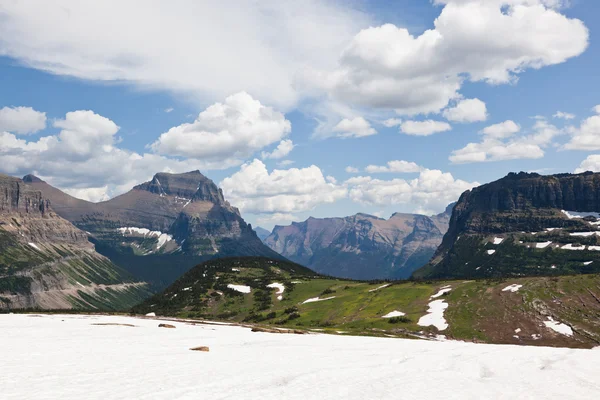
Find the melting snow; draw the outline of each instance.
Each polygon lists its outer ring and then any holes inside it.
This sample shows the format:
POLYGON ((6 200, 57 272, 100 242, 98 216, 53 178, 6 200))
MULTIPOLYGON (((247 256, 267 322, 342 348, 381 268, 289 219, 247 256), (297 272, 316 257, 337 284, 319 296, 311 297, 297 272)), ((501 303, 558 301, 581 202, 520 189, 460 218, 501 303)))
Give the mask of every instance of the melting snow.
POLYGON ((191 287, 185 287, 187 288, 183 288, 182 291, 187 291, 191 290, 191 287))
POLYGON ((242 293, 246 293, 246 294, 251 292, 251 288, 249 286, 232 284, 228 284, 227 287, 234 290, 242 293))
POLYGON ((34 248, 39 251, 41 251, 41 249, 34 243, 30 243, 32 242, 28 243, 28 245, 34 248))
POLYGON ((520 333, 521 332, 521 328, 518 328, 513 331, 516 333, 520 333))
POLYGON ((598 218, 600 218, 600 213, 594 212, 583 212, 571 211, 561 210, 561 212, 567 216, 570 219, 584 218, 590 216, 598 218))
POLYGON ((544 321, 544 324, 549 328, 557 332, 566 336, 572 336, 573 332, 571 328, 567 325, 554 320, 552 317, 548 317, 548 321, 544 321))
POLYGON ((283 284, 274 282, 266 286, 269 288, 273 288, 278 289, 277 293, 275 294, 279 295, 277 297, 278 300, 282 300, 283 298, 282 294, 283 295, 285 288, 285 287, 283 284))
POLYGON ((524 285, 516 284, 512 284, 502 289, 503 293, 505 291, 516 292, 524 285))
POLYGON ((588 246, 588 250, 595 251, 600 251, 600 246, 588 246))
POLYGON ((592 231, 590 232, 578 232, 570 233, 570 236, 581 236, 585 237, 589 236, 596 235, 600 236, 600 232, 596 231, 592 231))
POLYGON ((442 331, 447 329, 448 325, 444 317, 444 311, 448 308, 448 304, 443 300, 435 300, 431 302, 430 301, 429 306, 428 313, 419 319, 418 325, 423 326, 435 326, 438 330, 442 331))
POLYGON ((157 237, 157 244, 156 249, 160 249, 166 242, 173 240, 173 238, 171 235, 157 231, 151 231, 147 228, 129 227, 123 227, 117 229, 123 236, 136 234, 141 235, 145 237, 157 237))
POLYGON ((150 312, 150 313, 145 314, 145 316, 150 317, 156 317, 156 314, 154 312, 150 312))
POLYGON ((560 248, 570 250, 585 250, 585 246, 582 246, 578 247, 572 246, 574 245, 570 243, 566 245, 560 248))
POLYGON ((495 237, 493 241, 494 246, 495 245, 498 245, 502 243, 503 239, 504 238, 495 237))
POLYGON ((430 299, 433 299, 441 296, 446 293, 451 291, 453 289, 448 286, 444 286, 446 287, 443 287, 435 294, 430 297, 430 299))
POLYGON ((232 268, 231 271, 234 272, 240 272, 240 269, 236 268, 232 268))
POLYGON ((304 301, 302 304, 310 303, 314 302, 318 302, 332 299, 336 297, 337 296, 331 296, 333 297, 324 298, 322 299, 318 297, 312 298, 310 298, 304 301))
POLYGON ((558 229, 562 229, 560 228, 545 228, 546 231, 551 232, 558 229))
POLYGON ((369 292, 373 292, 387 287, 391 285, 388 283, 389 284, 385 284, 373 289, 369 290, 369 292))
POLYGON ((584 262, 582 263, 586 266, 591 264, 592 263, 594 262, 592 261, 586 261, 588 262, 584 262))
POLYGON ((552 244, 552 241, 548 241, 546 242, 542 242, 536 243, 536 248, 545 248, 552 244))
POLYGON ((381 317, 384 318, 390 318, 395 317, 407 315, 405 313, 398 311, 395 310, 381 317))
POLYGON ((487 250, 487 254, 490 255, 494 254, 496 251, 497 250, 492 249, 491 250, 487 250))

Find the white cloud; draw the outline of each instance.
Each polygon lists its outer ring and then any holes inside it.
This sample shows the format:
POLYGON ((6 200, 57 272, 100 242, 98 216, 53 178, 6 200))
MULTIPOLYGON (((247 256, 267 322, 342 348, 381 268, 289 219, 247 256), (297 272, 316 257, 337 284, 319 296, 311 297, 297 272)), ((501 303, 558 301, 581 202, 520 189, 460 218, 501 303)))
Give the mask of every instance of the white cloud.
POLYGON ((391 127, 398 126, 402 123, 402 119, 396 118, 391 118, 382 122, 383 125, 389 128, 391 127))
POLYGON ((172 107, 168 107, 170 108, 167 108, 163 111, 166 113, 170 113, 175 109, 172 107))
POLYGON ((37 111, 30 107, 3 107, 0 111, 0 132, 4 131, 19 134, 31 134, 40 131, 46 127, 46 114, 42 112, 37 111))
POLYGON ((282 139, 291 132, 291 124, 284 115, 270 107, 265 106, 245 92, 240 92, 225 99, 224 103, 215 103, 201 112, 194 122, 180 125, 172 128, 167 132, 162 134, 150 147, 157 153, 166 155, 187 157, 211 161, 226 160, 231 164, 240 164, 243 159, 250 156, 257 151, 282 139))
POLYGON ((409 135, 424 136, 428 136, 437 133, 452 130, 451 126, 446 122, 430 120, 420 121, 414 121, 410 120, 402 122, 400 128, 401 132, 409 135))
POLYGON ((274 170, 269 172, 262 161, 255 159, 251 162, 242 165, 240 169, 231 176, 224 179, 220 184, 227 199, 235 206, 244 212, 256 214, 291 214, 311 210, 318 205, 326 203, 332 203, 347 196, 347 189, 325 178, 320 169, 315 165, 305 168, 293 168, 285 170, 274 170))
POLYGON ((359 171, 359 169, 351 166, 347 166, 345 169, 346 172, 348 173, 355 174, 353 173, 358 173, 359 171))
POLYGON ((600 115, 595 115, 584 120, 578 128, 572 126, 570 130, 572 136, 571 140, 564 146, 565 149, 576 150, 600 150, 600 115))
POLYGON ((582 161, 580 165, 575 171, 575 173, 580 173, 588 171, 596 172, 600 172, 600 155, 596 154, 597 155, 589 155, 586 159, 582 161))
POLYGON ((488 116, 487 110, 485 102, 475 98, 473 99, 468 99, 460 100, 454 107, 445 109, 443 112, 443 116, 451 122, 465 123, 485 121, 488 116))
POLYGON ((512 136, 520 131, 520 126, 510 119, 501 123, 495 124, 487 127, 482 130, 481 133, 489 137, 497 139, 507 138, 512 136))
POLYGON ((377 134, 377 131, 371 127, 370 123, 362 117, 357 117, 352 119, 344 119, 337 124, 333 129, 333 132, 337 132, 336 136, 345 138, 352 137, 356 137, 356 138, 374 135, 377 134))
POLYGON ((295 146, 292 140, 287 139, 281 141, 276 148, 271 152, 262 152, 261 157, 264 159, 278 159, 286 157, 293 149, 295 146))
POLYGON ((575 115, 573 114, 560 111, 557 111, 553 116, 554 118, 558 118, 568 120, 570 120, 575 118, 575 115))
POLYGON ((79 189, 77 188, 67 188, 63 190, 70 195, 75 197, 81 199, 92 202, 97 202, 109 200, 111 198, 108 194, 109 189, 108 186, 102 186, 104 187, 79 189))
POLYGON ((295 163, 295 161, 287 159, 288 160, 282 160, 276 163, 280 167, 288 166, 291 165, 295 163))
POLYGON ((589 32, 581 20, 567 18, 547 1, 537 0, 451 0, 437 3, 445 5, 433 23, 434 27, 415 37, 406 29, 390 24, 364 29, 357 34, 343 52, 337 69, 329 71, 306 70, 303 76, 305 82, 323 90, 338 101, 361 107, 365 106, 395 110, 402 115, 435 113, 446 107, 451 100, 460 98, 459 90, 465 81, 499 84, 514 83, 522 71, 561 63, 584 52, 588 45, 589 32))
POLYGON ((297 217, 291 214, 279 213, 273 214, 263 214, 256 219, 258 226, 286 225, 294 221, 296 221, 299 219, 297 217))
POLYGON ((361 204, 372 206, 385 206, 405 204, 413 204, 415 209, 443 210, 448 204, 458 199, 461 193, 478 185, 478 182, 468 182, 456 179, 451 174, 436 170, 423 169, 417 178, 410 180, 399 179, 385 180, 374 179, 370 177, 356 177, 348 179, 345 183, 349 188, 349 195, 350 199, 361 204))
POLYGON ((420 172, 423 168, 415 163, 402 160, 394 160, 388 162, 386 166, 369 165, 365 168, 365 172, 370 173, 409 173, 420 172))
POLYGON ((594 107, 593 110, 596 114, 600 114, 600 105, 598 105, 594 107))
POLYGON ((110 0, 87 2, 76 0, 34 0, 26 2, 3 2, 0 29, 0 54, 15 58, 26 65, 55 74, 100 81, 127 82, 144 88, 163 89, 212 102, 244 89, 265 102, 286 110, 294 105, 298 97, 294 84, 295 73, 305 64, 324 69, 334 67, 337 56, 357 31, 370 23, 366 15, 332 1, 307 0, 300 2, 289 0, 261 2, 200 2, 193 0, 183 0, 175 2, 145 2, 110 0), (110 20, 110 30, 105 22, 110 20))
POLYGON ((484 137, 480 143, 469 143, 464 148, 453 151, 449 159, 453 163, 457 164, 462 163, 485 162, 519 159, 537 159, 544 157, 544 152, 543 148, 551 144, 554 137, 563 133, 562 131, 544 120, 537 120, 533 127, 532 134, 526 136, 514 137, 515 132, 520 131, 520 127, 514 122, 509 120, 502 123, 490 126, 484 129, 481 133, 484 137))

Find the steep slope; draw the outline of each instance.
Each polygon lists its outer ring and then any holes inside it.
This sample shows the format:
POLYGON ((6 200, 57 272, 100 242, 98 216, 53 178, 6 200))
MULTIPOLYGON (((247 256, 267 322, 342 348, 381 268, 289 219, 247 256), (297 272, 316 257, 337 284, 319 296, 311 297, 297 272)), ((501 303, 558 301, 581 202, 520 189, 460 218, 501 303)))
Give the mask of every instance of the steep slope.
POLYGON ((261 241, 265 242, 265 241, 269 235, 272 233, 269 231, 261 227, 255 227, 254 230, 261 241))
POLYGON ((104 202, 92 203, 76 199, 32 176, 25 177, 31 184, 48 196, 56 212, 83 230, 89 233, 98 250, 120 266, 140 278, 151 283, 154 290, 162 289, 194 265, 209 258, 240 255, 280 257, 261 242, 252 229, 243 219, 238 210, 230 205, 224 198, 222 192, 213 182, 198 171, 179 174, 157 173, 152 180, 136 186, 128 192, 104 202))
POLYGON ((388 220, 365 214, 359 214, 343 218, 326 218, 322 219, 312 218, 300 223, 293 223, 288 226, 276 226, 271 235, 264 241, 268 246, 291 260, 306 266, 320 273, 340 277, 356 279, 396 279, 409 277, 413 271, 426 263, 434 253, 441 241, 447 225, 448 216, 444 213, 430 218, 423 215, 395 213, 388 220))
POLYGON ((512 173, 499 180, 463 193, 453 211, 449 229, 431 262, 413 275, 418 278, 450 278, 519 276, 528 275, 555 275, 600 272, 600 235, 598 219, 600 215, 600 174, 587 172, 580 174, 563 174, 546 176, 524 173, 512 173))
POLYGON ((87 309, 127 309, 149 295, 146 283, 137 282, 127 273, 96 252, 85 233, 54 213, 48 200, 38 191, 18 178, 0 175, 0 308, 87 309))
POLYGON ((193 268, 167 289, 134 308, 134 312, 141 314, 153 312, 160 316, 214 319, 306 330, 326 331, 330 333, 440 339, 440 333, 451 339, 480 342, 550 346, 595 347, 600 343, 600 275, 515 278, 507 280, 466 280, 431 282, 419 282, 369 283, 315 276, 298 265, 274 260, 251 258, 212 260, 193 268))

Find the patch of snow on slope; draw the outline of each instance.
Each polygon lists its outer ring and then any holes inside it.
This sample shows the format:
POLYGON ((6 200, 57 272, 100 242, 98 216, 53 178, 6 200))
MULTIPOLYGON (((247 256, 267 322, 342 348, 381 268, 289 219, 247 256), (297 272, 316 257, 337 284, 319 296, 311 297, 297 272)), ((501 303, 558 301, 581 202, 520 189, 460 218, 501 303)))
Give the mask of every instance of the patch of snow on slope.
POLYGON ((516 292, 524 285, 516 284, 512 284, 502 289, 503 293, 505 291, 516 292))
POLYGON ((173 240, 173 238, 172 236, 168 234, 162 233, 158 238, 156 249, 160 249, 166 242, 173 240))
POLYGON ((419 319, 418 324, 420 326, 433 326, 442 331, 448 328, 448 325, 444 317, 444 311, 448 308, 448 304, 443 300, 436 300, 429 303, 428 313, 419 319))
POLYGON ((124 236, 129 235, 136 235, 134 234, 140 235, 144 237, 157 237, 157 244, 156 249, 160 249, 166 242, 173 240, 173 238, 171 235, 157 231, 151 231, 147 228, 129 227, 123 227, 116 230, 124 236))
POLYGON ((234 272, 240 272, 240 269, 236 268, 232 268, 231 271, 234 272))
POLYGON ((571 328, 567 325, 554 320, 552 317, 548 317, 548 321, 544 321, 544 324, 549 328, 561 334, 569 337, 573 335, 573 332, 571 328))
POLYGON ((347 400, 415 398, 426 399, 533 399, 556 400, 597 398, 600 349, 580 350, 551 347, 477 344, 454 341, 432 341, 322 334, 304 335, 258 334, 239 326, 177 324, 177 329, 165 330, 157 328, 157 320, 115 316, 97 316, 93 323, 131 323, 137 328, 92 325, 88 315, 48 315, 43 318, 32 318, 22 314, 0 315, 0 329, 5 339, 0 342, 0 350, 4 356, 0 368, 3 384, 1 397, 5 399, 75 399, 98 400, 134 399, 154 400, 167 399, 251 399, 284 400, 341 399, 347 400), (210 352, 191 352, 189 347, 209 346, 210 352), (132 378, 131 365, 145 365, 132 378), (281 362, 283 353, 291 362, 281 362), (539 368, 550 361, 551 368, 539 368))
POLYGON ((585 250, 585 246, 576 247, 571 243, 570 243, 562 247, 561 248, 561 249, 572 250, 585 250))
POLYGON ((552 241, 548 241, 546 242, 542 242, 536 243, 536 248, 545 248, 552 244, 552 241))
POLYGON ((546 231, 551 232, 558 229, 562 229, 560 228, 545 228, 546 231))
POLYGON ((388 283, 389 284, 385 284, 373 289, 369 290, 369 292, 373 292, 387 287, 391 285, 388 283))
POLYGON ((577 236, 586 237, 594 235, 599 235, 600 237, 600 232, 598 231, 592 231, 590 232, 576 232, 570 233, 570 236, 577 236))
POLYGON ((236 291, 247 294, 251 292, 251 288, 249 286, 232 284, 228 284, 227 287, 236 291))
POLYGON ((492 255, 497 251, 493 249, 489 250, 487 250, 487 253, 488 255, 492 255))
POLYGON ((586 266, 589 265, 593 263, 593 261, 586 261, 588 262, 584 262, 582 263, 586 266))
POLYGON ((28 242, 28 245, 34 248, 39 251, 41 251, 41 249, 34 243, 30 242, 29 244, 28 242))
POLYGON ((588 246, 588 250, 593 251, 600 251, 600 246, 588 246))
POLYGON ((495 245, 498 245, 502 243, 503 239, 504 238, 495 237, 493 241, 494 246, 495 245))
POLYGON ((144 315, 147 317, 156 317, 156 314, 154 312, 151 312, 144 315))
POLYGON ((561 210, 562 213, 566 215, 569 219, 574 219, 583 218, 591 216, 593 217, 600 218, 600 213, 596 212, 585 212, 571 211, 561 210))
POLYGON ((329 300, 334 298, 337 296, 331 296, 333 297, 323 298, 316 297, 314 298, 310 298, 304 301, 302 304, 310 303, 315 302, 317 302, 329 300))
POLYGON ((401 316, 407 315, 405 313, 398 311, 395 310, 381 317, 384 318, 391 318, 401 316))
POLYGON ((438 298, 439 297, 452 290, 452 288, 448 286, 444 286, 435 294, 430 297, 430 299, 438 298))
POLYGON ((278 300, 282 300, 283 298, 283 296, 282 296, 285 290, 285 286, 283 284, 274 282, 266 286, 269 288, 274 288, 278 290, 276 294, 278 295, 277 298, 278 300))

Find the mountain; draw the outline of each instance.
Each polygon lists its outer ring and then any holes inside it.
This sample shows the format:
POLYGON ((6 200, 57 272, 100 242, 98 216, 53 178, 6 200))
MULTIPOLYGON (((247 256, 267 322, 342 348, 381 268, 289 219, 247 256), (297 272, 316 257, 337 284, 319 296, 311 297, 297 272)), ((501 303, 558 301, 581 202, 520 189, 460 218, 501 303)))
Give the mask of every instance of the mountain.
POLYGON ((412 338, 447 339, 492 343, 593 348, 600 344, 600 324, 597 317, 600 312, 600 278, 599 274, 555 277, 523 277, 507 279, 455 280, 430 282, 398 281, 384 284, 335 279, 316 275, 298 264, 263 258, 226 258, 208 261, 193 268, 165 290, 133 308, 133 313, 142 314, 153 312, 159 316, 221 320, 233 323, 253 323, 255 330, 295 333, 310 331, 344 334, 412 338))
POLYGON ((267 237, 271 234, 271 232, 261 227, 255 227, 254 230, 259 238, 260 240, 264 242, 267 237))
POLYGON ((265 242, 269 247, 291 260, 320 273, 333 276, 356 279, 393 279, 408 278, 414 270, 427 263, 440 243, 447 228, 452 205, 444 213, 431 217, 422 215, 395 213, 388 220, 365 214, 358 214, 343 218, 312 218, 300 223, 295 222, 288 226, 276 226, 265 242))
POLYGON ((40 191, 18 178, 0 175, 0 308, 16 309, 31 308, 54 309, 127 309, 150 295, 146 283, 137 281, 129 274, 95 251, 93 244, 89 242, 87 234, 56 214, 49 201, 40 191))
POLYGON ((417 278, 451 278, 496 277, 535 275, 561 275, 600 272, 600 190, 600 174, 589 172, 578 174, 563 174, 543 176, 537 173, 511 173, 499 180, 473 189, 462 194, 452 213, 449 229, 431 262, 413 274, 417 278))
POLYGON ((213 182, 198 171, 177 174, 158 173, 149 181, 136 186, 131 190, 108 201, 93 203, 74 198, 32 175, 25 176, 24 180, 43 193, 50 201, 57 213, 84 231, 88 232, 98 251, 137 277, 151 283, 153 290, 160 290, 172 282, 191 267, 209 258, 241 255, 280 257, 261 242, 250 225, 244 221, 237 208, 231 206, 224 198, 222 191, 213 182))

